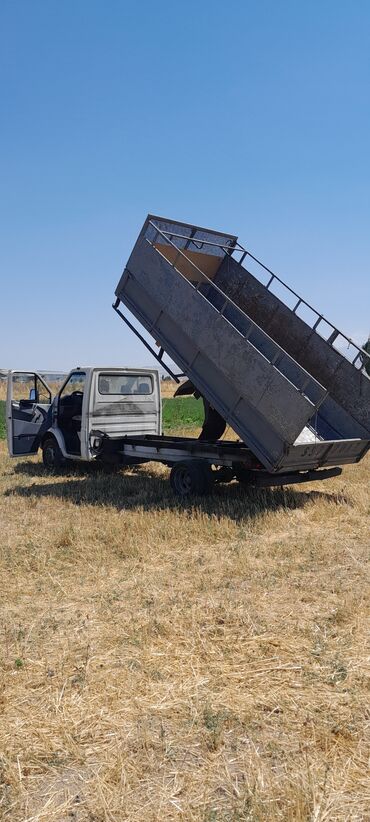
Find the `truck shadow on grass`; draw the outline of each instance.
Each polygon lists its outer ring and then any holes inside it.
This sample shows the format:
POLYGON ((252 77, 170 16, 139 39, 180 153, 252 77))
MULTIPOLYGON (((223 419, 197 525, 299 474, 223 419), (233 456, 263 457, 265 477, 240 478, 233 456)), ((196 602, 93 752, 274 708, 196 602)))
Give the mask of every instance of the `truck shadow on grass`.
MULTIPOLYGON (((96 476, 97 474, 112 473, 108 471, 105 472, 100 464, 94 461, 90 462, 68 461, 58 473, 64 476, 96 476)), ((28 476, 33 478, 38 477, 57 476, 57 472, 48 471, 44 466, 42 461, 34 462, 26 461, 17 463, 14 467, 13 472, 18 475, 28 476)))
POLYGON ((175 496, 169 482, 169 474, 160 474, 149 465, 108 476, 94 466, 74 466, 67 475, 60 479, 55 475, 48 475, 42 465, 19 463, 14 473, 21 473, 38 479, 52 477, 50 482, 35 482, 29 485, 18 486, 6 492, 6 496, 15 495, 26 498, 40 499, 44 497, 53 497, 76 505, 109 506, 121 511, 146 510, 150 511, 171 510, 198 510, 213 517, 228 517, 238 522, 263 515, 265 513, 278 510, 292 510, 303 507, 307 504, 319 500, 335 504, 353 504, 343 494, 316 490, 309 491, 297 490, 291 487, 281 488, 255 489, 241 485, 236 482, 229 484, 216 484, 209 495, 181 499, 175 496))

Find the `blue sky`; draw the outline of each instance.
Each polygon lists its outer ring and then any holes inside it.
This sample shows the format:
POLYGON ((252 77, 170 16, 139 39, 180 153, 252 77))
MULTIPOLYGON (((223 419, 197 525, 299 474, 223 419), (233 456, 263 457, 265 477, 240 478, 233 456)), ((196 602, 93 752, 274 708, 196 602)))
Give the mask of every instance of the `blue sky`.
POLYGON ((78 364, 150 364, 151 358, 111 309, 115 286, 147 212, 230 231, 345 332, 361 343, 370 330, 370 5, 367 1, 260 2, 129 2, 114 0, 0 0, 0 192, 0 367, 66 369, 78 364))

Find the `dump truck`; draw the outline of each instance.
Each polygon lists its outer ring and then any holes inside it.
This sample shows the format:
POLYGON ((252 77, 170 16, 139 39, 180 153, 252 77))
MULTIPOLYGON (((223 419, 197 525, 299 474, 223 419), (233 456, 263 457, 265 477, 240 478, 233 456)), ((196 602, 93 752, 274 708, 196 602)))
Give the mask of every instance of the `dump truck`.
POLYGON ((135 458, 139 461, 158 460, 171 466, 171 482, 177 494, 204 493, 215 481, 235 478, 254 486, 269 486, 323 479, 340 474, 342 465, 359 462, 370 448, 370 380, 366 373, 370 355, 335 326, 240 243, 236 235, 148 214, 115 291, 114 310, 176 382, 186 377, 235 432, 240 440, 209 443, 192 438, 143 435, 112 440, 107 434, 92 430, 96 452, 100 456, 114 453, 122 462, 135 458), (124 312, 125 307, 156 342, 156 348, 124 312), (165 353, 175 363, 178 373, 164 361, 165 353))
POLYGON ((172 489, 181 497, 209 492, 215 483, 236 480, 251 487, 267 487, 318 481, 340 475, 342 465, 359 462, 370 448, 370 404, 369 353, 359 347, 238 242, 238 236, 148 214, 115 291, 114 310, 177 383, 186 378, 200 397, 233 429, 239 439, 208 441, 203 438, 164 436, 162 432, 159 372, 155 369, 85 367, 73 369, 55 396, 40 374, 25 372, 9 372, 7 414, 9 451, 12 456, 35 454, 41 448, 46 468, 56 470, 66 460, 94 460, 110 466, 127 466, 157 461, 169 466, 172 489), (143 332, 131 321, 131 314, 141 324, 143 332), (166 354, 175 366, 165 361, 166 354))

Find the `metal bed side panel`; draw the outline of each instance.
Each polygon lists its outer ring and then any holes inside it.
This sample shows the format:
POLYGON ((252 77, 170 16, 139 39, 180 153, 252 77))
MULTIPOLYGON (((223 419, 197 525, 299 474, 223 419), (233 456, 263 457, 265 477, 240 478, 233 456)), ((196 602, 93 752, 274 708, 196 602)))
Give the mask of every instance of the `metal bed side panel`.
POLYGON ((227 256, 222 263, 213 281, 299 363, 323 385, 337 402, 352 415, 354 419, 370 434, 370 379, 357 369, 296 314, 234 258, 227 256))
POLYGON ((299 470, 300 471, 332 466, 344 465, 359 462, 369 450, 370 446, 370 441, 354 439, 355 440, 338 440, 330 442, 322 442, 318 443, 294 445, 289 448, 284 455, 278 467, 278 472, 299 470))
MULTIPOLYGON (((369 435, 365 428, 361 425, 341 406, 329 395, 328 395, 320 407, 318 417, 320 424, 327 428, 328 432, 327 436, 323 435, 325 440, 340 439, 360 439, 367 440, 369 435)), ((315 429, 315 418, 311 423, 315 429)))

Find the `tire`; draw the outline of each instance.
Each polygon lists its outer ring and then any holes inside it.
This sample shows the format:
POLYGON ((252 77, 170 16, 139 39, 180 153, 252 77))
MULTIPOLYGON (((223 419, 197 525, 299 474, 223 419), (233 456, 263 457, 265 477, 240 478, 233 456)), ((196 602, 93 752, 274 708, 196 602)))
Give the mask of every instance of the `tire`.
POLYGON ((209 465, 200 461, 191 460, 187 460, 176 463, 171 470, 170 479, 171 486, 174 492, 179 496, 183 498, 193 495, 203 495, 211 490, 212 482, 212 472, 209 465))
POLYGON ((242 466, 237 466, 236 464, 235 471, 235 476, 239 483, 243 485, 250 486, 253 484, 253 472, 246 468, 242 466))
POLYGON ((50 471, 54 471, 60 469, 65 462, 62 453, 58 444, 56 440, 53 436, 48 436, 44 441, 42 445, 42 453, 43 463, 45 468, 50 471))

